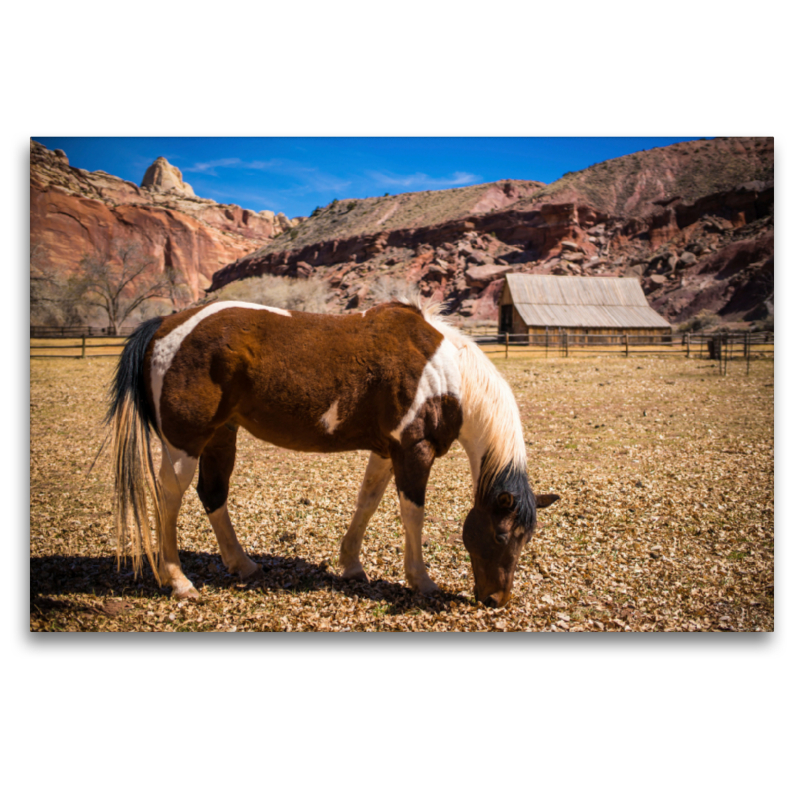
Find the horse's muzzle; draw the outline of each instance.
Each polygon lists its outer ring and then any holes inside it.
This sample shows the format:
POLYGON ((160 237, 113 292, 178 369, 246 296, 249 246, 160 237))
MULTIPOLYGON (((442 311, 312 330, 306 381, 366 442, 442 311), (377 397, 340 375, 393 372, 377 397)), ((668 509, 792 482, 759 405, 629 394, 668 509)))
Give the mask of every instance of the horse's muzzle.
POLYGON ((511 592, 509 591, 500 590, 489 595, 483 598, 480 598, 478 592, 475 590, 475 596, 478 601, 489 608, 501 608, 507 604, 511 597, 511 592))

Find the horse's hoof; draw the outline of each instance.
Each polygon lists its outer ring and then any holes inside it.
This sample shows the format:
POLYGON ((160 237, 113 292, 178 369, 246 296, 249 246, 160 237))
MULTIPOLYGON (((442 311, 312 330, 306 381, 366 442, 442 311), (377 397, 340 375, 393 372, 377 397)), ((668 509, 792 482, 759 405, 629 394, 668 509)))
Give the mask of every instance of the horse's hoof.
POLYGON ((440 589, 436 583, 430 579, 427 579, 416 585, 410 584, 410 588, 416 592, 425 595, 431 595, 440 591, 440 589))
POLYGON ((261 566, 257 565, 255 569, 250 573, 244 576, 241 576, 240 580, 252 583, 256 583, 261 581, 265 579, 266 575, 261 566))
POLYGON ((369 583, 369 580, 364 570, 360 565, 356 565, 356 566, 345 569, 342 575, 343 579, 369 583))
POLYGON ((183 600, 198 601, 202 598, 200 594, 191 584, 189 587, 179 588, 174 588, 172 592, 172 596, 174 599, 183 600))

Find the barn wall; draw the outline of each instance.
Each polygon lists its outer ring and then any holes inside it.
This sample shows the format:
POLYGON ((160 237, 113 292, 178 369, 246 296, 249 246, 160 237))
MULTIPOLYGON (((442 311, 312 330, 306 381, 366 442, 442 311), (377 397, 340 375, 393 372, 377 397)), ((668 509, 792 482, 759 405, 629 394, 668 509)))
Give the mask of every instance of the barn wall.
POLYGON ((515 306, 513 312, 513 325, 512 332, 515 334, 523 334, 529 331, 525 322, 522 317, 519 313, 515 306))

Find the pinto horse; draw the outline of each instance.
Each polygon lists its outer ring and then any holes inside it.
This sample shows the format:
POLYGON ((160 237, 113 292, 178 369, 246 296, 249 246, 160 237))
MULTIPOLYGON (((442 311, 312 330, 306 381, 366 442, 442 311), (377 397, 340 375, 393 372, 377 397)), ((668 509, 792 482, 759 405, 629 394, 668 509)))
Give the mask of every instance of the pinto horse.
POLYGON ((476 600, 496 608, 508 603, 517 562, 536 525, 536 510, 559 499, 556 495, 535 496, 528 482, 522 424, 510 387, 478 347, 423 307, 395 300, 354 315, 320 315, 231 301, 214 303, 144 322, 127 340, 112 383, 108 416, 114 435, 115 497, 118 558, 128 539, 133 544, 134 570, 139 573, 143 548, 159 583, 169 585, 175 598, 198 598, 198 593, 181 569, 177 544, 177 520, 182 498, 199 468, 197 492, 213 528, 226 569, 244 579, 260 577, 262 569, 248 557, 236 537, 227 508, 229 482, 234 466, 238 428, 282 448, 311 452, 366 450, 371 453, 352 520, 340 546, 339 562, 344 578, 367 580, 359 555, 366 527, 394 473, 405 537, 404 566, 406 581, 412 589, 426 594, 438 590, 424 566, 421 542, 426 487, 433 462, 458 439, 470 458, 474 504, 463 525, 463 539, 473 567, 476 600), (151 430, 160 438, 163 453, 157 476, 150 446, 151 430), (156 548, 152 541, 148 505, 155 516, 156 548))

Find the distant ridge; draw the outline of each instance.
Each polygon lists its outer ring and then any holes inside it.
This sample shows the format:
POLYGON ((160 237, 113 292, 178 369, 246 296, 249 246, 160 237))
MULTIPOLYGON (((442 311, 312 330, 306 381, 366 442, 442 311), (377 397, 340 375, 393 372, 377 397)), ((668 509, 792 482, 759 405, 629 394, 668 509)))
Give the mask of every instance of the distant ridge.
POLYGON ((674 323, 706 309, 733 321, 761 319, 772 315, 774 140, 751 137, 685 142, 617 158, 565 176, 550 185, 512 180, 438 192, 417 192, 391 197, 336 201, 251 253, 214 274, 212 293, 235 281, 266 275, 322 278, 332 287, 331 309, 355 310, 370 302, 373 284, 389 279, 417 286, 423 295, 443 303, 447 313, 478 321, 494 321, 504 274, 511 272, 563 275, 636 277, 654 309, 674 323))

